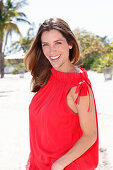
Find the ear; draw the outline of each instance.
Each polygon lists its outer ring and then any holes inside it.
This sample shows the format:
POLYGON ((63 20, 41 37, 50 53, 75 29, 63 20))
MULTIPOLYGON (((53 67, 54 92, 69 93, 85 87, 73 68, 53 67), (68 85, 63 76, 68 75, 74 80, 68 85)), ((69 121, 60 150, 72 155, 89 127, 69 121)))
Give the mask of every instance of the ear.
POLYGON ((69 45, 69 49, 72 49, 72 45, 69 45))

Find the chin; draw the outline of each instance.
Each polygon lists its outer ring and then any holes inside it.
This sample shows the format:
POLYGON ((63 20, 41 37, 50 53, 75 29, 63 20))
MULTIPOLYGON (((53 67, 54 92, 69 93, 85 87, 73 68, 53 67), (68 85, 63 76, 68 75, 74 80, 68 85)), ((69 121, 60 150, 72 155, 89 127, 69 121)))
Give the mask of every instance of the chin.
POLYGON ((51 62, 52 67, 56 69, 60 68, 60 66, 56 64, 56 65, 52 63, 51 62))
POLYGON ((55 70, 58 70, 59 68, 59 67, 52 65, 55 70))
POLYGON ((57 70, 61 70, 63 65, 63 63, 51 63, 52 67, 57 70))

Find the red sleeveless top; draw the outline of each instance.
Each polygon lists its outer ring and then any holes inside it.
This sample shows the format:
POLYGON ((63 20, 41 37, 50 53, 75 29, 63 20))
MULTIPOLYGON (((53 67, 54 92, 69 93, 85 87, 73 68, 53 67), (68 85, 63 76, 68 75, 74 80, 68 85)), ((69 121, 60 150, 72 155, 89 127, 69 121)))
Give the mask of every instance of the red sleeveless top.
MULTIPOLYGON (((47 84, 38 91, 33 97, 29 107, 29 117, 30 139, 30 153, 27 165, 25 170, 51 170, 51 166, 55 161, 66 153, 79 139, 82 135, 82 131, 79 122, 79 118, 78 113, 74 113, 68 106, 66 103, 66 96, 70 88, 77 86, 76 91, 78 95, 77 99, 76 99, 75 103, 77 103, 79 96, 85 96, 89 90, 87 85, 91 85, 90 86, 92 90, 90 79, 89 81, 87 73, 82 67, 80 73, 66 73, 58 71, 53 68, 51 70, 51 76, 47 84)), ((64 170, 92 170, 96 168, 98 163, 98 136, 97 141, 81 156, 66 167, 64 170)), ((96 104, 95 106, 96 120, 97 118, 96 104)), ((98 133, 98 121, 97 123, 97 135, 98 133)), ((90 106, 90 101, 88 110, 89 112, 90 106)), ((95 98, 94 103, 95 105, 95 98)), ((90 100, 90 94, 89 97, 90 100)), ((93 96, 94 98, 94 93, 93 96)))

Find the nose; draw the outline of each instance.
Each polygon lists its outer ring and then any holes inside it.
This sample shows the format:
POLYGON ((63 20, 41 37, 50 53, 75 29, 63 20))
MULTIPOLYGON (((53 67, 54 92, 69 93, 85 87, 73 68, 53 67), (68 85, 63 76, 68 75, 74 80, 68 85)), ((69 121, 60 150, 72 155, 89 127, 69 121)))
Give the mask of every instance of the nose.
POLYGON ((50 46, 49 51, 50 56, 54 56, 56 53, 56 48, 54 46, 50 46))

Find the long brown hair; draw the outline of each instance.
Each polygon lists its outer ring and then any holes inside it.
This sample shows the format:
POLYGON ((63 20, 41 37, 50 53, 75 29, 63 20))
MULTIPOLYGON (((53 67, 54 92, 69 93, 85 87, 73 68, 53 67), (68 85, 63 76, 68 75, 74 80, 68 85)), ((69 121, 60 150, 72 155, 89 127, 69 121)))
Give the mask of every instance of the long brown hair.
POLYGON ((67 41, 68 44, 72 45, 72 49, 70 49, 69 56, 70 61, 74 64, 79 60, 80 53, 79 46, 75 37, 68 24, 63 20, 59 18, 51 18, 49 19, 44 21, 43 24, 40 25, 38 32, 34 41, 30 49, 26 55, 24 60, 25 66, 26 69, 31 72, 32 77, 31 86, 31 90, 32 92, 36 92, 43 86, 48 82, 49 78, 50 78, 52 65, 50 63, 44 55, 42 49, 41 40, 41 36, 44 31, 49 31, 53 29, 60 31, 60 32, 64 37, 67 41))

